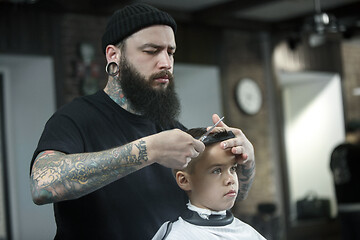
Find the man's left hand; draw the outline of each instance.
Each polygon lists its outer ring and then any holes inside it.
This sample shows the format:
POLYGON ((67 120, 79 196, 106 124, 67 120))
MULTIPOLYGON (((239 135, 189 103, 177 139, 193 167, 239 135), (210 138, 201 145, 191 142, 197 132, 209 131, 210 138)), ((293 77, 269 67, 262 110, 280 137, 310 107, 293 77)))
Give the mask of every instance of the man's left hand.
MULTIPOLYGON (((224 122, 220 122, 217 126, 217 127, 226 129, 228 131, 232 131, 236 137, 231 139, 226 140, 220 143, 222 148, 224 149, 231 148, 231 152, 236 155, 239 164, 243 164, 246 162, 255 160, 254 149, 252 144, 251 143, 240 129, 228 127, 224 122)), ((220 118, 217 114, 213 114, 212 119, 215 125, 215 123, 220 120, 220 118)))

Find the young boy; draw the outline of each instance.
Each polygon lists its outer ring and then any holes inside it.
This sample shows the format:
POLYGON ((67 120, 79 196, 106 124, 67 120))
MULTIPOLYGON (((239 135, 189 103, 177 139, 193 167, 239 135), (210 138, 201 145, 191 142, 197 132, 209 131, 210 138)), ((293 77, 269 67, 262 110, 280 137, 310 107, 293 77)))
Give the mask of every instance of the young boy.
MULTIPOLYGON (((223 131, 212 133, 203 141, 206 147, 205 151, 191 161, 185 169, 181 170, 174 170, 174 172, 178 186, 186 192, 189 198, 188 209, 174 222, 165 222, 160 228, 153 238, 153 240, 158 240, 162 239, 171 240, 180 240, 194 239, 198 240, 225 239, 258 240, 266 240, 257 231, 247 224, 234 217, 229 210, 233 206, 236 199, 238 190, 237 165, 235 157, 231 152, 221 149, 219 144, 214 144, 230 138, 235 138, 234 134, 230 131, 223 131)), ((188 131, 189 134, 198 139, 206 132, 206 128, 195 128, 188 131)))

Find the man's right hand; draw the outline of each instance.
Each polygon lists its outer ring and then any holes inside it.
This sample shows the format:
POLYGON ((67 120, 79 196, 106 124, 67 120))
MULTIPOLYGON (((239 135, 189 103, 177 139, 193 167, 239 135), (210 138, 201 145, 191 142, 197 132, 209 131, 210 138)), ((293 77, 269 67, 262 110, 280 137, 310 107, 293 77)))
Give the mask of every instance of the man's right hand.
POLYGON ((173 129, 175 130, 164 131, 154 135, 149 136, 143 139, 147 142, 149 160, 156 162, 166 167, 176 169, 181 169, 185 168, 192 158, 197 157, 200 153, 204 151, 205 145, 200 141, 194 138, 190 135, 178 129, 173 129))
POLYGON ((43 151, 37 157, 34 162, 30 178, 32 196, 33 200, 36 204, 43 204, 79 198, 129 174, 156 162, 166 167, 180 169, 186 167, 191 158, 197 157, 205 148, 204 144, 181 130, 170 130, 142 138, 121 146, 98 152, 71 154, 67 154, 52 150, 43 151))

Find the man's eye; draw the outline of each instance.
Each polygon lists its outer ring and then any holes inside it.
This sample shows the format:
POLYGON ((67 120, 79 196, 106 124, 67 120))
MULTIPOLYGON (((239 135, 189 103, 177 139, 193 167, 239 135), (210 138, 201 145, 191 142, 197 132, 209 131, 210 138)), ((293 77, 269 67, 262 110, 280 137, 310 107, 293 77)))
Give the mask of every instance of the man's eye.
POLYGON ((151 55, 155 55, 157 52, 157 50, 144 50, 144 52, 151 55))
POLYGON ((220 174, 221 173, 221 169, 219 168, 215 169, 211 172, 215 174, 220 174))
POLYGON ((231 171, 234 172, 236 172, 238 167, 236 164, 235 166, 231 167, 231 171))

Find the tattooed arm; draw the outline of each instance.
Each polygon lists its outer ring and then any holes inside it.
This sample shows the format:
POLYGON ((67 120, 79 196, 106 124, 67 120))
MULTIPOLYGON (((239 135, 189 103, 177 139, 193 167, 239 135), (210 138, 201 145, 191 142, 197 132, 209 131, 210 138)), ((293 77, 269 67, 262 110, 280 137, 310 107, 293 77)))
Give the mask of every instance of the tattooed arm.
POLYGON ((205 148, 203 144, 186 133, 179 130, 170 130, 143 138, 119 147, 99 152, 72 154, 67 154, 52 150, 42 151, 36 158, 33 165, 30 178, 31 191, 33 200, 36 204, 43 204, 78 198, 94 191, 116 180, 151 164, 155 162, 170 168, 181 168, 186 166, 188 157, 195 157, 205 148))
POLYGON ((49 150, 41 152, 36 158, 32 169, 31 178, 31 190, 34 202, 37 204, 42 204, 77 198, 93 191, 145 166, 149 165, 145 140, 141 139, 137 141, 130 143, 121 147, 99 152, 74 154, 66 154, 56 151, 49 150))
POLYGON ((225 149, 230 147, 232 151, 236 156, 238 164, 237 172, 239 184, 238 200, 242 200, 246 199, 253 182, 255 175, 255 160, 254 149, 251 143, 247 139, 240 129, 231 128, 231 129, 237 137, 235 139, 231 139, 222 143, 222 147, 225 149))
POLYGON ((237 173, 239 182, 238 200, 242 200, 246 199, 247 196, 253 182, 255 175, 255 162, 256 161, 252 160, 241 164, 238 167, 237 173))

